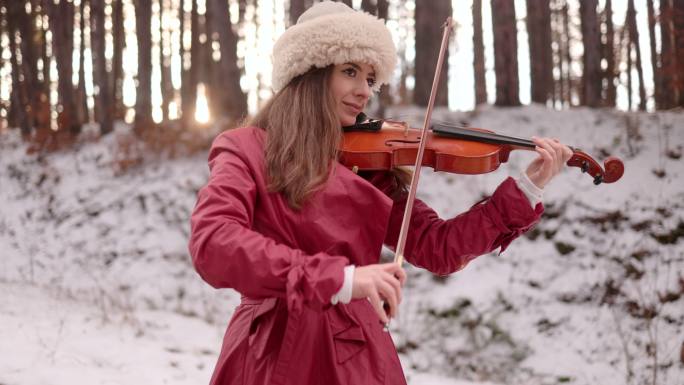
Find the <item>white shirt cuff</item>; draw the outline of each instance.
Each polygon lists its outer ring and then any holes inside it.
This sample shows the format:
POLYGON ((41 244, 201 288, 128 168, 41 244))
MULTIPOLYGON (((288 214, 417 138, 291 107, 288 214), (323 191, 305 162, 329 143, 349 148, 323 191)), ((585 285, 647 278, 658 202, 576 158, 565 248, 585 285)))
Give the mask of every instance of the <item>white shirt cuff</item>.
POLYGON ((521 172, 520 177, 515 181, 520 189, 528 199, 533 208, 542 201, 543 189, 540 188, 533 183, 525 172, 521 172))
POLYGON ((355 265, 347 265, 344 269, 344 282, 342 287, 337 293, 332 296, 331 301, 332 304, 335 305, 339 302, 346 304, 350 302, 352 298, 353 277, 355 268, 355 265))

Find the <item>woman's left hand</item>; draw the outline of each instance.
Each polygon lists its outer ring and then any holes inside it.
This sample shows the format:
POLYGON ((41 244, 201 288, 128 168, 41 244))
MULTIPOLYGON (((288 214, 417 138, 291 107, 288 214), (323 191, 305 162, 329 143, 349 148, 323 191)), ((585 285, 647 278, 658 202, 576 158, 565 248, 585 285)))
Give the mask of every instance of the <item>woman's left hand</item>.
POLYGON ((569 147, 562 144, 556 139, 532 137, 532 141, 538 146, 534 149, 539 155, 528 167, 526 171, 527 175, 534 184, 541 189, 556 175, 561 171, 563 167, 573 154, 573 152, 569 147))

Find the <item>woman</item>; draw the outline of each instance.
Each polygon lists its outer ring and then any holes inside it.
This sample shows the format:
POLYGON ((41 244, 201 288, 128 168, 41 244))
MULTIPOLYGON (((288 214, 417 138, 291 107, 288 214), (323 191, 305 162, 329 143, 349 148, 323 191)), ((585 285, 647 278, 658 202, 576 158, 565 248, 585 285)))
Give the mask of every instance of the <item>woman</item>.
MULTIPOLYGON (((209 153, 210 180, 200 191, 192 219, 190 250, 195 267, 204 280, 217 288, 232 288, 242 293, 242 301, 235 311, 224 338, 222 349, 211 384, 402 384, 406 382, 390 334, 383 330, 383 324, 396 314, 406 273, 397 264, 378 264, 382 244, 395 247, 406 200, 406 177, 399 171, 356 174, 336 162, 343 126, 353 124, 374 90, 390 79, 397 57, 390 33, 379 19, 327 0, 311 7, 279 39, 274 48, 273 82, 276 94, 247 127, 227 131, 216 138, 209 153)), ((503 182, 491 197, 457 217, 444 222, 424 202, 415 202, 405 252, 406 260, 440 275, 458 271, 472 258, 508 244, 538 221, 543 209, 539 201, 542 187, 558 172, 569 157, 570 149, 553 140, 536 138, 538 157, 517 182, 510 178, 503 182)))

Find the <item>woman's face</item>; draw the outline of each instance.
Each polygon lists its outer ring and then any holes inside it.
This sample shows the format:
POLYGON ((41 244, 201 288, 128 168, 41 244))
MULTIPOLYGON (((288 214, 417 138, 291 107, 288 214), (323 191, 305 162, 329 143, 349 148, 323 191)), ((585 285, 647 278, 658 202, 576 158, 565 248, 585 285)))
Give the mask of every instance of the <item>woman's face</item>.
POLYGON ((330 81, 330 88, 334 99, 341 125, 346 126, 353 125, 356 121, 356 116, 364 110, 367 102, 372 92, 371 88, 375 83, 376 79, 373 67, 364 63, 351 62, 334 66, 330 81))

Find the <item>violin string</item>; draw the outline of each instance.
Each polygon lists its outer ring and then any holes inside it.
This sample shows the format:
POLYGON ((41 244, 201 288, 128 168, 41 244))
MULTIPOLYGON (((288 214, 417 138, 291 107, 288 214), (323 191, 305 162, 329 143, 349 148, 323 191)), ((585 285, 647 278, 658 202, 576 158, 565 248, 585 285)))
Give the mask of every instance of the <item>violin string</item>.
MULTIPOLYGON (((507 135, 471 130, 471 127, 467 121, 462 121, 462 124, 455 124, 439 119, 431 119, 431 123, 433 126, 436 124, 449 128, 455 128, 469 130, 468 134, 473 133, 473 136, 490 138, 496 140, 502 140, 509 144, 525 146, 536 146, 533 141, 523 138, 507 135)), ((384 118, 387 120, 404 121, 408 118, 418 118, 410 114, 402 114, 396 116, 384 118)))

